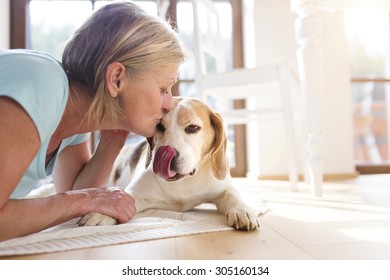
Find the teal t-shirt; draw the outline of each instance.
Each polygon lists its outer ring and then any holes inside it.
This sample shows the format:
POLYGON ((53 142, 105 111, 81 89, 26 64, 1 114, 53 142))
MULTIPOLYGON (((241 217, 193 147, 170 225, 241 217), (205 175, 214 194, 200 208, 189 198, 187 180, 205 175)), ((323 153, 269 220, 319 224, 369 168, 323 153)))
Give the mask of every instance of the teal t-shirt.
POLYGON ((48 165, 45 166, 46 154, 50 139, 58 125, 65 109, 68 97, 68 80, 60 62, 50 55, 46 53, 28 50, 0 50, 0 96, 6 96, 13 99, 21 105, 31 118, 37 129, 41 143, 38 153, 33 160, 16 188, 10 198, 20 198, 24 197, 39 184, 40 180, 44 179, 51 175, 53 172, 58 154, 65 148, 70 145, 76 145, 88 140, 90 134, 75 135, 63 140, 57 152, 48 165))

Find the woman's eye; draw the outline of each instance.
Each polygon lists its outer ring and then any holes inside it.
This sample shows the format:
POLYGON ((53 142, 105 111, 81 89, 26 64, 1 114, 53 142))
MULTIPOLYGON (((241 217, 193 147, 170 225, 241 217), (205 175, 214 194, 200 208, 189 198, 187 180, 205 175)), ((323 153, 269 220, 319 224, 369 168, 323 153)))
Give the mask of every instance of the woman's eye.
POLYGON ((186 133, 191 134, 198 132, 201 128, 200 126, 194 125, 190 125, 186 127, 185 130, 186 133))
POLYGON ((164 89, 161 89, 160 93, 162 94, 160 95, 168 94, 169 93, 168 90, 164 89))

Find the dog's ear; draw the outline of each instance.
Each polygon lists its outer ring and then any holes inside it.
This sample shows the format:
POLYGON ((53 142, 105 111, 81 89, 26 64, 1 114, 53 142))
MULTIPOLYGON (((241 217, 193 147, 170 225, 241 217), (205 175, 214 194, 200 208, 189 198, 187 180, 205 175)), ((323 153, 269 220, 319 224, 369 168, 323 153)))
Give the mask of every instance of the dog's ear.
POLYGON ((154 141, 154 137, 149 137, 147 138, 148 146, 147 156, 146 159, 145 168, 149 168, 148 167, 151 162, 152 158, 152 153, 155 146, 154 141))
POLYGON ((211 158, 211 165, 214 176, 219 180, 223 180, 226 176, 229 171, 229 167, 228 160, 226 154, 227 143, 227 139, 223 125, 223 121, 219 113, 211 112, 210 117, 211 123, 214 128, 215 132, 214 146, 213 146, 211 158))

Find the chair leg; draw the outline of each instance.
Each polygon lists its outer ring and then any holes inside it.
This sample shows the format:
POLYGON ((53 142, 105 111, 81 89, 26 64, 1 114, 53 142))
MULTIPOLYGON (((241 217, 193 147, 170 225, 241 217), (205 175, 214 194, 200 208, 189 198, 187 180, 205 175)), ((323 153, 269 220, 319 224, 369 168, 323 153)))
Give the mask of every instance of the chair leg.
POLYGON ((283 108, 283 115, 285 124, 286 140, 289 174, 289 178, 291 185, 291 191, 297 191, 298 178, 297 163, 297 159, 296 142, 295 135, 294 122, 292 108, 292 104, 290 94, 289 80, 288 65, 280 65, 279 68, 280 88, 282 104, 283 108))
POLYGON ((308 133, 308 140, 306 146, 307 152, 308 150, 309 157, 306 164, 307 166, 307 171, 309 182, 311 186, 311 191, 312 195, 318 197, 322 195, 323 173, 323 160, 318 157, 319 151, 319 147, 320 147, 319 143, 321 139, 321 133, 308 133))

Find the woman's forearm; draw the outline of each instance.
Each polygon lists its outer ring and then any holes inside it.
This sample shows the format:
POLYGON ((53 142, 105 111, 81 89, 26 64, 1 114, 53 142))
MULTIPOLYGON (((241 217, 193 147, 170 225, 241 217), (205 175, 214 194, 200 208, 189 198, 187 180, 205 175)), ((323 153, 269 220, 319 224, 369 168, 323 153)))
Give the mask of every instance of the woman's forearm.
POLYGON ((122 189, 92 188, 82 190, 65 192, 46 197, 31 199, 18 199, 20 200, 11 199, 6 202, 0 210, 0 241, 37 232, 92 212, 97 212, 115 219, 120 223, 125 223, 135 215, 136 211, 133 198, 122 189))
POLYGON ((120 139, 114 139, 113 141, 109 141, 101 140, 98 145, 97 149, 91 158, 86 164, 81 171, 77 177, 75 181, 73 189, 80 189, 88 187, 106 187, 113 165, 116 159, 124 144, 124 140, 120 139))
POLYGON ((72 192, 68 193, 62 193, 47 197, 32 199, 10 199, 0 210, 0 241, 33 233, 64 222, 76 217, 82 216, 90 211, 89 195, 85 192, 72 192))

